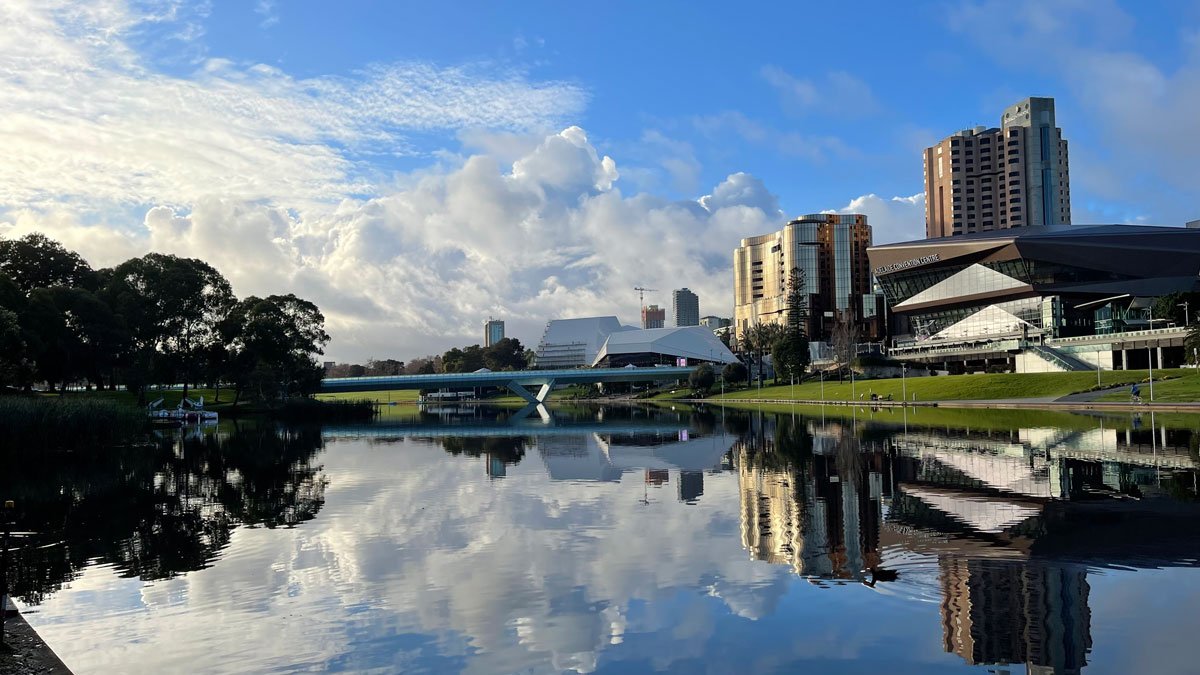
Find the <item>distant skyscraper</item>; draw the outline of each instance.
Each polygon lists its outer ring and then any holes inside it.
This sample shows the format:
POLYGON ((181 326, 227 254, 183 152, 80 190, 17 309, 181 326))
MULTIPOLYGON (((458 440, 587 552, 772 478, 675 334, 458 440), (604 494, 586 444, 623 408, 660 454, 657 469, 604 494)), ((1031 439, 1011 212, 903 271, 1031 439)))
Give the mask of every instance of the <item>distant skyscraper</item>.
POLYGON ((672 292, 672 318, 675 326, 698 326, 700 318, 698 296, 685 287, 672 292))
POLYGON ((665 308, 661 308, 657 305, 651 305, 642 307, 642 329, 663 328, 665 325, 666 312, 665 308))
POLYGON ((1071 223, 1067 142, 1056 125, 1054 99, 1034 97, 1022 100, 1003 111, 1000 128, 977 127, 955 133, 924 152, 924 174, 926 205, 926 237, 933 238, 1017 227, 1071 223))
POLYGON ((485 324, 485 347, 490 347, 505 338, 505 324, 503 320, 489 319, 485 324))

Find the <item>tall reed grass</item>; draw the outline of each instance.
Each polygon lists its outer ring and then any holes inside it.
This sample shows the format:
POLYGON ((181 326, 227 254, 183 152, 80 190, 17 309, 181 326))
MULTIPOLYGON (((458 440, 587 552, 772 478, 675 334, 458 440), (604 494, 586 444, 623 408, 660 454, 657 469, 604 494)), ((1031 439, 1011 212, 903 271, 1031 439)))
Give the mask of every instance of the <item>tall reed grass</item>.
POLYGON ((285 401, 275 413, 276 417, 289 423, 328 422, 345 422, 368 421, 372 419, 378 414, 374 402, 370 400, 319 400, 311 398, 290 398, 285 401))
POLYGON ((146 428, 146 413, 139 407, 123 402, 94 398, 70 398, 15 396, 0 397, 0 450, 7 453, 36 450, 91 448, 100 449, 130 441, 146 428))

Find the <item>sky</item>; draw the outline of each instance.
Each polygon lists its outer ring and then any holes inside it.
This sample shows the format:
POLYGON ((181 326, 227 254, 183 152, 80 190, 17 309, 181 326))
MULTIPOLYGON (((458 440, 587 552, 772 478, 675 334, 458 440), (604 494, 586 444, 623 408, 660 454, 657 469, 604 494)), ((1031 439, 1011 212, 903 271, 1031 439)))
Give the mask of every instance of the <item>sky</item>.
POLYGON ((440 3, 244 1, 176 2, 5 0, 0 15, 0 238, 43 231, 102 268, 150 251, 203 258, 227 276, 239 296, 292 292, 318 303, 328 320, 328 360, 409 359, 480 341, 487 317, 505 319, 509 335, 535 345, 548 319, 613 314, 630 325, 638 321, 637 285, 656 289, 645 301, 669 306, 671 289, 688 286, 699 294, 702 314, 732 315, 732 251, 741 238, 777 230, 789 217, 825 211, 866 213, 877 244, 923 237, 922 148, 960 129, 997 123, 1002 108, 1027 96, 1052 96, 1069 147, 1073 222, 1179 225, 1200 217, 1200 1, 1041 0, 832 3, 440 3))

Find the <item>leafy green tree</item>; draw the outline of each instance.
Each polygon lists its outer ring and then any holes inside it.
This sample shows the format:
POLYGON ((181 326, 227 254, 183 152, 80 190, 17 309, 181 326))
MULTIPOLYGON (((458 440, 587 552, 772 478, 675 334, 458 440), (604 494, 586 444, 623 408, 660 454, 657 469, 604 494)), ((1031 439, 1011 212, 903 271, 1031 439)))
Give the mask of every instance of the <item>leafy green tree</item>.
POLYGON ((498 371, 507 371, 524 370, 526 366, 525 349, 518 339, 507 337, 498 341, 491 346, 485 349, 483 356, 484 365, 491 370, 498 371))
POLYGON ((262 298, 251 296, 237 303, 220 326, 220 336, 229 347, 228 377, 235 385, 235 405, 246 392, 261 400, 271 402, 293 395, 306 395, 316 391, 324 373, 317 359, 330 338, 324 329, 324 317, 315 304, 289 294, 262 298))
POLYGON ((184 383, 184 396, 189 386, 201 377, 206 354, 211 356, 211 346, 220 339, 218 325, 227 315, 235 301, 229 282, 215 269, 201 260, 152 253, 125 262, 105 274, 104 295, 112 307, 125 318, 131 337, 131 349, 124 365, 134 373, 129 382, 138 386, 139 399, 144 399, 144 381, 158 373, 184 383))
POLYGON ((1195 364, 1200 363, 1200 322, 1193 322, 1190 327, 1185 337, 1184 347, 1186 352, 1186 358, 1189 363, 1195 364))
POLYGON ((748 373, 744 364, 737 362, 725 365, 722 372, 722 379, 727 383, 736 383, 743 382, 748 378, 748 373))
POLYGON ((758 365, 758 380, 762 382, 764 371, 764 356, 770 352, 775 342, 784 335, 786 330, 784 326, 777 324, 760 324, 752 325, 746 332, 744 340, 748 351, 753 354, 758 365))
POLYGON ((405 364, 401 361, 393 359, 384 359, 382 360, 370 359, 366 365, 365 370, 365 374, 371 376, 387 376, 400 375, 405 372, 405 364))
POLYGON ((442 371, 448 373, 466 373, 473 372, 485 367, 485 351, 478 345, 472 345, 464 348, 453 348, 445 353, 442 357, 442 371))
POLYGON ((67 249, 59 243, 39 233, 33 233, 14 240, 0 240, 0 272, 10 278, 26 296, 35 289, 62 286, 92 288, 96 275, 86 261, 76 253, 67 249))
POLYGON ((706 396, 715 382, 715 374, 711 365, 706 363, 699 366, 689 375, 689 385, 696 394, 701 397, 706 396))
POLYGON ((25 343, 23 339, 21 327, 16 313, 0 306, 0 387, 17 383, 25 352, 25 343))
POLYGON ((799 268, 794 268, 790 271, 786 298, 787 306, 787 320, 785 332, 774 340, 771 346, 771 351, 777 375, 787 378, 801 379, 810 362, 808 339, 806 330, 808 313, 807 305, 806 278, 804 271, 799 268))
POLYGON ((123 323, 110 309, 91 292, 81 288, 57 286, 49 288, 37 288, 30 294, 23 319, 27 344, 31 345, 30 356, 35 365, 34 372, 37 378, 51 385, 61 384, 63 388, 70 382, 86 380, 100 385, 115 365, 115 355, 123 349, 128 338, 123 323))

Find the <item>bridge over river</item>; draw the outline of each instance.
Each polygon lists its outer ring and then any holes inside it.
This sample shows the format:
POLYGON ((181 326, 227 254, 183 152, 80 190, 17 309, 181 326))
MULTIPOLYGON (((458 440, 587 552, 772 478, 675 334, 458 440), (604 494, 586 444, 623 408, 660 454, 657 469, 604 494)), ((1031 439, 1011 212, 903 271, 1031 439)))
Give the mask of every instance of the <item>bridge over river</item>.
POLYGON ((338 378, 322 379, 320 393, 410 390, 467 389, 481 387, 505 387, 532 405, 543 404, 550 391, 557 385, 609 383, 661 382, 685 380, 696 370, 696 366, 677 367, 619 368, 587 368, 548 370, 502 371, 338 378), (529 387, 538 387, 537 393, 530 391, 529 387))

